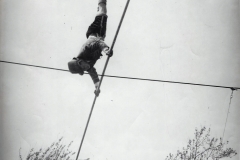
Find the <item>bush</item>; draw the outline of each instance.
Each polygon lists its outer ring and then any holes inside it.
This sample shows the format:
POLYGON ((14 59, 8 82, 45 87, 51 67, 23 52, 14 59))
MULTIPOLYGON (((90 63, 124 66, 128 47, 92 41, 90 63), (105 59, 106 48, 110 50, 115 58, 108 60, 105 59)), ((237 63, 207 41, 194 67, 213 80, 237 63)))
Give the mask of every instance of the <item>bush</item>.
POLYGON ((194 139, 188 141, 187 147, 182 149, 182 151, 178 151, 175 155, 170 153, 165 160, 218 160, 222 158, 231 158, 237 154, 237 152, 231 148, 224 148, 228 143, 228 141, 225 143, 222 142, 222 138, 210 138, 210 127, 207 132, 205 127, 202 127, 200 130, 196 129, 195 131, 195 135, 194 139))
MULTIPOLYGON (((67 146, 62 144, 61 144, 63 137, 58 140, 58 141, 51 144, 51 146, 44 150, 42 148, 38 151, 34 151, 34 148, 32 148, 29 152, 27 157, 26 160, 70 160, 71 156, 72 156, 76 153, 71 151, 70 152, 69 148, 71 145, 73 141, 68 145, 67 146)), ((19 156, 20 160, 24 160, 22 158, 21 151, 21 147, 19 151, 19 156)))

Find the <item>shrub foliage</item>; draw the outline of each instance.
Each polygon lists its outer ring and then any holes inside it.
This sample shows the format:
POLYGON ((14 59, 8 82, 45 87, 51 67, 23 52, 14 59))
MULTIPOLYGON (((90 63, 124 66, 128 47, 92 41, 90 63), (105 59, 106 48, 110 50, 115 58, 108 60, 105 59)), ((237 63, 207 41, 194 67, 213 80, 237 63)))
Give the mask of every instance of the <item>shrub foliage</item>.
MULTIPOLYGON (((65 145, 61 144, 63 138, 61 138, 56 142, 52 143, 51 146, 44 150, 42 148, 38 151, 34 151, 34 148, 31 149, 28 154, 26 158, 26 160, 70 160, 71 156, 72 156, 76 153, 71 151, 70 152, 69 148, 71 145, 73 141, 68 145, 65 145)), ((21 153, 21 149, 20 147, 19 156, 20 160, 23 160, 21 153)))
POLYGON ((231 148, 226 148, 224 147, 228 144, 228 140, 226 143, 221 142, 224 140, 221 138, 211 138, 210 135, 210 127, 207 131, 205 127, 202 127, 200 130, 196 129, 195 131, 195 135, 194 139, 190 139, 188 142, 187 146, 180 151, 178 150, 176 154, 171 154, 171 153, 167 156, 165 160, 218 160, 226 157, 231 158, 237 154, 237 152, 231 148))

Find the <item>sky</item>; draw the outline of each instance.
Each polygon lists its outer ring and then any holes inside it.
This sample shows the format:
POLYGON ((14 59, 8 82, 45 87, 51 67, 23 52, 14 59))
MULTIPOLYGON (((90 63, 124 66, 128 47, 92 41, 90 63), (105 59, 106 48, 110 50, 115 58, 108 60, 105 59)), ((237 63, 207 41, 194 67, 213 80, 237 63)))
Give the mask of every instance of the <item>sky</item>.
MULTIPOLYGON (((234 87, 240 87, 240 13, 238 0, 155 0, 131 0, 114 48, 114 55, 110 60, 106 71, 106 75, 134 77, 191 83, 196 83, 234 87)), ((188 139, 193 138, 195 129, 205 126, 211 129, 211 136, 222 137, 229 105, 231 90, 229 89, 133 80, 112 78, 105 77, 101 86, 101 94, 97 99, 80 155, 80 159, 90 158, 91 160, 154 159, 164 159, 169 153, 173 153, 187 145, 188 139)), ((94 98, 94 86, 88 74, 82 76, 60 71, 0 63, 0 156, 0 160, 14 160, 18 158, 20 147, 22 156, 26 157, 31 148, 46 148, 63 136, 63 143, 68 144, 73 140, 72 150, 77 152, 94 98)), ((72 58, 78 55, 82 44, 86 41, 86 30, 95 17, 98 0, 81 1, 77 0, 40 0, 1 0, 0 5, 0 60, 63 69, 68 69, 67 64, 72 58)), ((234 91, 224 136, 224 140, 229 140, 229 146, 240 152, 240 95, 239 91, 234 91)), ((108 21, 106 42, 110 47, 127 1, 108 0, 108 21)), ((95 66, 101 75, 107 56, 103 56, 95 66)), ((240 159, 237 154, 232 160, 240 159)))

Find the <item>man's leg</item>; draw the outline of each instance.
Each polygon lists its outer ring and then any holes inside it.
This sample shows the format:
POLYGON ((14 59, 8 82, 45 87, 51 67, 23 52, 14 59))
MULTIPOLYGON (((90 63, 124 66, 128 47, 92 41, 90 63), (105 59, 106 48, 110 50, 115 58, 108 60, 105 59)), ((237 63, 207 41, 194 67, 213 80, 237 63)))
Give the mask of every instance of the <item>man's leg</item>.
POLYGON ((108 16, 107 15, 106 0, 99 0, 98 3, 98 9, 94 22, 90 25, 86 34, 87 38, 91 35, 98 37, 102 37, 104 39, 106 36, 106 32, 107 20, 108 16))

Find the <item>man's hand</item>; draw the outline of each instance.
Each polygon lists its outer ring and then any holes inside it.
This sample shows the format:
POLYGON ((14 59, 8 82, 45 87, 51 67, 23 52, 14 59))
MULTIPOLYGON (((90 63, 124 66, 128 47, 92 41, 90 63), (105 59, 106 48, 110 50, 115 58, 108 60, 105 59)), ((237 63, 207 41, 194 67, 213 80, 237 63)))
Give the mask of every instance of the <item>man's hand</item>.
POLYGON ((114 56, 113 55, 113 50, 110 51, 112 52, 109 51, 105 54, 108 55, 110 57, 114 56))
POLYGON ((103 49, 103 51, 107 56, 112 57, 113 53, 113 50, 111 50, 111 53, 109 49, 111 48, 107 47, 103 49))
POLYGON ((94 94, 98 97, 100 93, 100 92, 101 91, 96 89, 94 92, 94 94))

